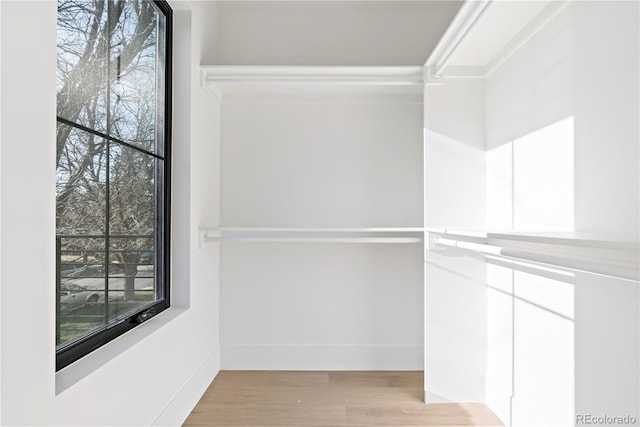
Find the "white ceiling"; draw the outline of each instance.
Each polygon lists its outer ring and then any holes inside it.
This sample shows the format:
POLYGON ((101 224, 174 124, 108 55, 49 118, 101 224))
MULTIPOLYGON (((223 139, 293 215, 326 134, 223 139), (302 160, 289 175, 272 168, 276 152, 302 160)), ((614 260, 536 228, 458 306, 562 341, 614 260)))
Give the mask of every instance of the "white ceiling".
POLYGON ((219 1, 219 34, 217 63, 236 65, 340 65, 358 66, 381 65, 423 65, 463 2, 454 0, 438 1, 429 0, 419 1, 311 1, 219 1))

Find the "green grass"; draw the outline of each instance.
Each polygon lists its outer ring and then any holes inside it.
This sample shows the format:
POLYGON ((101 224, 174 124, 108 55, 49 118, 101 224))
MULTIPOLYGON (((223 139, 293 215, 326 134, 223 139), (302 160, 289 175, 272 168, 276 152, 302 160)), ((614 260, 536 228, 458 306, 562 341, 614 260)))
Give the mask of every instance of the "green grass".
MULTIPOLYGON (((79 308, 71 312, 61 314, 60 319, 59 344, 68 342, 77 338, 105 324, 105 304, 88 304, 77 307, 79 308)), ((155 297, 154 290, 135 290, 133 299, 128 301, 110 301, 108 306, 109 308, 109 318, 112 319, 133 311, 140 307, 145 303, 153 301, 155 297)))

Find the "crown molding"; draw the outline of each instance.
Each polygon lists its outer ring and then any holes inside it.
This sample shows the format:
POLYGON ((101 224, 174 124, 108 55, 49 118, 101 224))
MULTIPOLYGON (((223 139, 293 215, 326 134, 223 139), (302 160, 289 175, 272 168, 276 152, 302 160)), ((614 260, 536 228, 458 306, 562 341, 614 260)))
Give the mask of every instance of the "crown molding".
POLYGON ((429 71, 428 81, 434 83, 441 78, 444 71, 447 67, 448 62, 453 56, 460 45, 464 44, 464 40, 471 33, 474 26, 481 20, 483 15, 489 8, 493 0, 466 0, 463 4, 434 49, 427 60, 425 66, 429 71))
POLYGON ((454 56, 457 49, 464 44, 467 37, 473 37, 473 27, 487 15, 492 14, 491 3, 498 0, 466 0, 432 52, 425 64, 425 82, 429 85, 444 84, 444 79, 477 78, 487 78, 500 67, 503 63, 523 46, 574 0, 545 0, 546 6, 536 15, 503 47, 495 51, 491 59, 485 64, 461 65, 447 65, 450 59, 454 56))

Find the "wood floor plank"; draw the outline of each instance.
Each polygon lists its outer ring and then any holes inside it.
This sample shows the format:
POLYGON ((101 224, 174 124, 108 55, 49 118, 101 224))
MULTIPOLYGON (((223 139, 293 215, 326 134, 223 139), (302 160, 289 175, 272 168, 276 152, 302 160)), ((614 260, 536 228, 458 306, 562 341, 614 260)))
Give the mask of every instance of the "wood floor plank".
POLYGON ((354 406, 347 407, 347 418, 350 423, 358 424, 385 425, 393 424, 412 425, 441 425, 490 426, 501 425, 499 419, 483 405, 433 404, 409 405, 402 404, 398 405, 354 406))
POLYGON ((244 423, 243 418, 245 407, 245 405, 239 404, 204 403, 203 402, 199 402, 190 415, 184 425, 187 426, 191 425, 194 426, 202 425, 209 426, 213 424, 222 423, 241 425, 244 423))
POLYGON ((328 372, 292 371, 287 371, 283 372, 279 371, 269 371, 264 376, 264 381, 262 385, 267 386, 309 387, 320 386, 325 387, 329 384, 329 377, 328 372))
POLYGON ((250 386, 328 386, 328 372, 312 371, 221 371, 215 379, 214 384, 219 387, 250 386))
POLYGON ((424 404, 423 399, 423 372, 378 372, 256 371, 221 371, 204 394, 199 402, 185 422, 184 426, 237 427, 291 426, 302 427, 370 427, 374 426, 397 427, 438 427, 503 426, 495 415, 484 405, 476 403, 442 404, 424 404))
POLYGON ((273 425, 300 425, 313 420, 314 425, 338 425, 343 426, 347 425, 346 407, 343 405, 306 405, 302 404, 292 405, 258 405, 252 404, 245 407, 244 420, 247 423, 263 423, 273 425))
POLYGON ((424 381, 422 372, 416 371, 377 371, 373 372, 367 371, 345 371, 341 372, 328 372, 329 385, 334 386, 351 387, 355 386, 364 387, 406 387, 423 388, 424 381))
POLYGON ((412 388, 366 387, 359 387, 327 389, 320 389, 316 387, 279 387, 243 387, 242 392, 242 398, 246 403, 261 404, 283 404, 300 403, 322 405, 333 405, 337 404, 354 405, 378 404, 387 403, 421 402, 423 393, 422 389, 412 388))
POLYGON ((247 385, 257 385, 261 384, 263 380, 262 378, 266 371, 220 371, 213 381, 212 386, 214 385, 219 388, 222 387, 231 387, 247 385))

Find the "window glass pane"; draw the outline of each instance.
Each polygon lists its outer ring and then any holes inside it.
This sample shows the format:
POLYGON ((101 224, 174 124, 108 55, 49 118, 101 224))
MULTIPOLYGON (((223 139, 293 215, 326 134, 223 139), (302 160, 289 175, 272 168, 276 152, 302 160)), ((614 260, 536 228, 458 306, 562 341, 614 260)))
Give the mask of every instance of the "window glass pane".
POLYGON ((109 303, 114 306, 109 316, 116 317, 156 300, 156 251, 155 247, 157 215, 156 200, 156 170, 160 161, 150 155, 113 143, 110 148, 110 195, 109 199, 110 225, 109 303))
POLYGON ((110 224, 110 233, 114 235, 127 234, 153 236, 155 231, 156 205, 156 158, 128 147, 119 145, 111 142, 110 149, 110 168, 109 172, 110 190, 109 196, 110 224))
POLYGON ((114 319, 129 314, 133 311, 138 310, 156 299, 154 251, 154 240, 153 236, 142 237, 138 236, 130 237, 112 236, 110 240, 111 244, 109 272, 109 286, 108 290, 109 306, 109 318, 114 319))
POLYGON ((56 171, 56 216, 57 234, 95 234, 104 235, 105 229, 106 187, 106 145, 105 140, 90 133, 67 126, 63 124, 58 124, 58 132, 67 135, 61 150, 58 154, 58 161, 56 171))
POLYGON ((57 347, 63 346, 94 331, 105 324, 105 262, 105 238, 86 237, 57 236, 57 251, 59 255, 57 285, 59 300, 57 306, 57 318, 56 343, 57 347))
MULTIPOLYGON (((110 2, 93 1, 59 0, 58 5, 57 50, 57 115, 73 122, 104 133, 107 128, 106 119, 107 93, 109 74, 108 68, 109 36, 109 29, 107 24, 108 6, 110 2)), ((66 129, 59 128, 57 138, 59 151, 67 137, 66 129)))
POLYGON ((168 139, 165 130, 166 101, 170 98, 165 79, 170 65, 165 59, 171 11, 165 1, 135 0, 58 0, 57 71, 56 240, 56 365, 59 370, 145 320, 168 307, 168 286, 165 268, 168 264, 168 228, 165 222, 165 202, 169 196, 165 184, 166 162, 163 156, 168 139), (140 320, 135 317, 152 307, 140 320))
POLYGON ((124 2, 123 6, 112 12, 118 24, 112 39, 111 54, 115 78, 111 85, 111 135, 126 142, 152 152, 156 151, 156 129, 158 129, 158 115, 159 103, 158 86, 162 77, 158 65, 163 62, 159 56, 159 24, 162 20, 151 1, 142 2, 124 2))
POLYGON ((58 163, 56 171, 56 185, 57 267, 56 284, 58 292, 58 320, 56 330, 57 346, 62 346, 93 331, 105 324, 105 240, 104 236, 106 203, 106 145, 103 139, 84 131, 58 124, 58 134, 64 133, 66 138, 58 156, 58 163))

